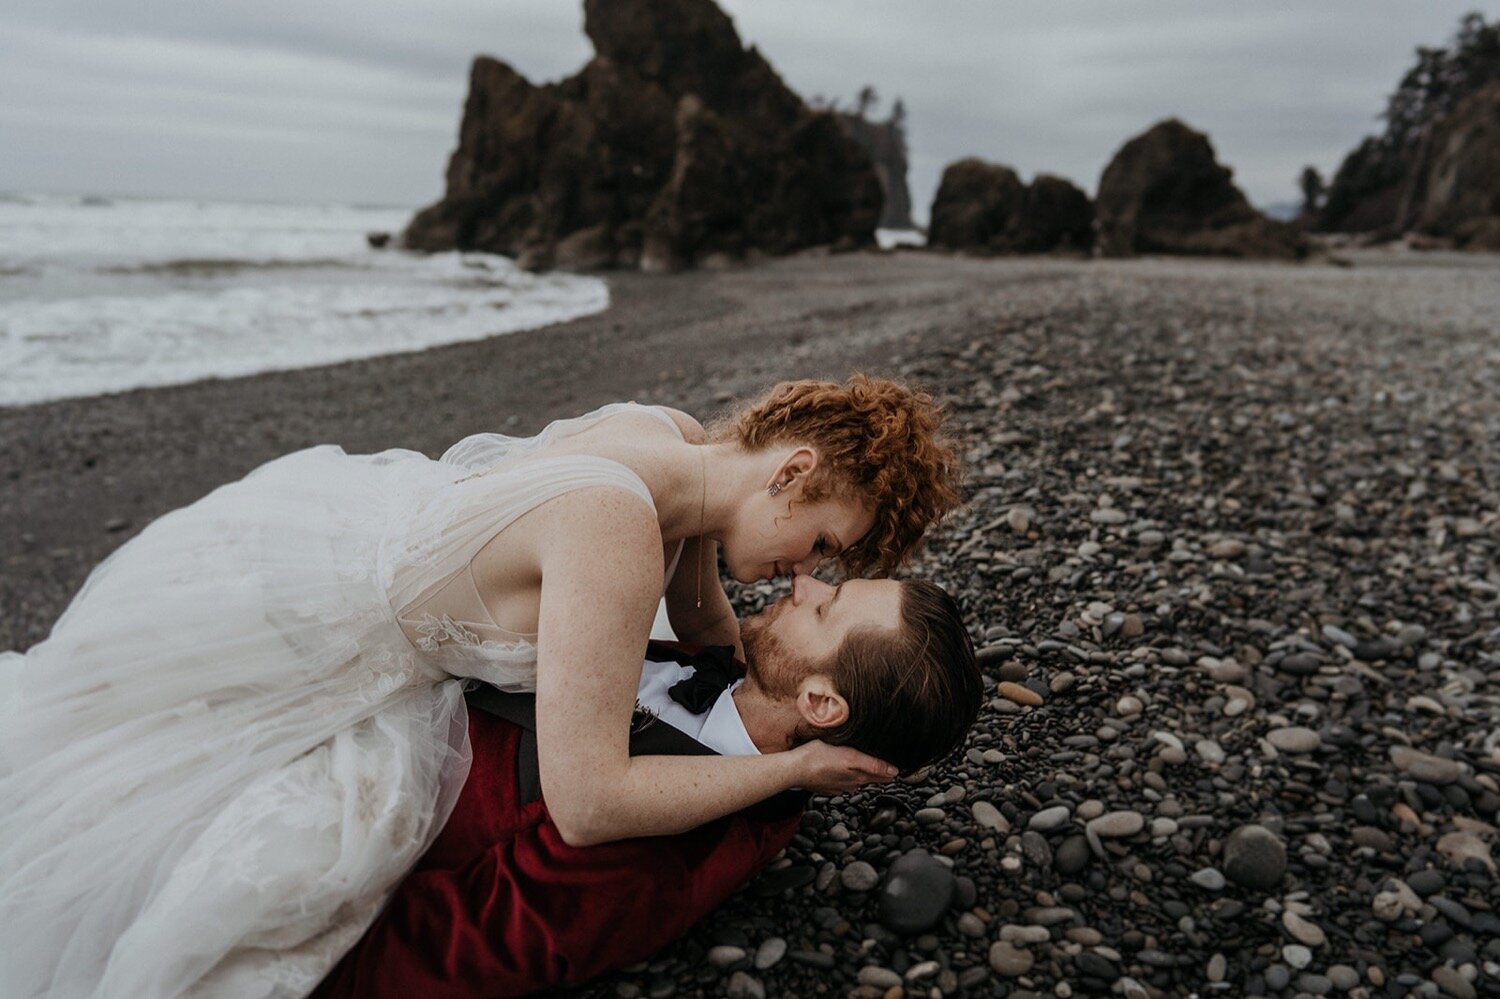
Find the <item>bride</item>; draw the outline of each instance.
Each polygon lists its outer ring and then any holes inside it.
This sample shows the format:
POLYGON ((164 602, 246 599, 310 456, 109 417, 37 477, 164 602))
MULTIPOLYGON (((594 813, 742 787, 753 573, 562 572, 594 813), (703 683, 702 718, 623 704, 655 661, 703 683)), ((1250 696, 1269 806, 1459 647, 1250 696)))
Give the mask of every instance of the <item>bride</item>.
POLYGON ((305 995, 363 932, 394 885, 439 831, 468 772, 464 679, 536 692, 541 779, 558 830, 573 845, 683 831, 795 786, 838 794, 895 774, 882 760, 818 742, 763 757, 629 757, 626 740, 643 649, 660 599, 683 640, 739 646, 736 620, 718 579, 718 554, 741 583, 811 570, 830 557, 852 573, 893 569, 958 498, 958 461, 931 399, 894 382, 856 375, 846 383, 785 382, 711 434, 680 411, 622 403, 552 424, 530 439, 484 434, 462 440, 437 461, 400 449, 359 457, 327 445, 289 454, 155 522, 97 567, 42 644, 0 658, 0 993, 6 996, 305 995))

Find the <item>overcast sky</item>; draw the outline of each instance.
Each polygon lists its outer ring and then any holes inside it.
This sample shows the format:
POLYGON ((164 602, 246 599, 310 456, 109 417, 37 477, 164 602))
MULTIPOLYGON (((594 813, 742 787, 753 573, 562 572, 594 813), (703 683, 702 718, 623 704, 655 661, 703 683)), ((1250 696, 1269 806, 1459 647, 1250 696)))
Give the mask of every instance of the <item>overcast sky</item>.
MULTIPOLYGON (((578 0, 7 0, 0 12, 0 190, 130 194, 420 205, 441 196, 445 161, 455 143, 470 58, 479 51, 498 56, 538 82, 570 75, 590 56, 578 0)), ((1010 164, 1027 178, 1040 170, 1064 175, 1093 193, 1104 165, 1122 141, 1173 114, 1205 132, 1257 204, 1296 200, 1296 174, 1310 162, 1330 175, 1345 152, 1379 125, 1375 117, 1419 45, 1445 44, 1468 9, 1496 19, 1500 0, 1232 0, 1059 0, 1045 4, 997 0, 724 0, 744 40, 757 44, 794 90, 850 100, 865 82, 908 106, 915 211, 924 219, 944 164, 970 154, 1010 164)))

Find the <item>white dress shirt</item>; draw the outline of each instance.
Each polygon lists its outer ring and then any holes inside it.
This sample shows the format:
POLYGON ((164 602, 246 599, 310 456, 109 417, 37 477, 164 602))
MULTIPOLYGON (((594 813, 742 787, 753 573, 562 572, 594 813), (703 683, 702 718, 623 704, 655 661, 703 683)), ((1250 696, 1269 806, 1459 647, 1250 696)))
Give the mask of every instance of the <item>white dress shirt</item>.
POLYGON ((744 681, 736 680, 717 699, 707 712, 695 715, 670 697, 668 691, 671 686, 695 673, 694 668, 673 662, 656 662, 648 660, 644 662, 637 698, 639 704, 656 714, 658 718, 722 755, 759 755, 759 751, 746 730, 732 695, 744 681))

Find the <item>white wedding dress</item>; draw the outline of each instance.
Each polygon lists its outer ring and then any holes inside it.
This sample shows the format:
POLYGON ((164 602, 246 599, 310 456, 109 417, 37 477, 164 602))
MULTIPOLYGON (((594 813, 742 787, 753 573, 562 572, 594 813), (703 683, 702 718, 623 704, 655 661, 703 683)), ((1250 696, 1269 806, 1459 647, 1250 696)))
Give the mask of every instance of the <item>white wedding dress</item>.
POLYGON ((156 521, 96 568, 46 640, 23 654, 0 652, 0 996, 298 996, 311 990, 372 921, 391 889, 430 844, 448 815, 469 767, 462 677, 510 689, 534 689, 536 658, 532 637, 504 633, 481 606, 464 613, 471 559, 488 540, 534 506, 573 489, 613 485, 653 502, 640 477, 614 461, 584 454, 547 455, 546 445, 629 408, 676 423, 662 410, 623 404, 550 425, 535 438, 467 437, 436 462, 409 450, 354 457, 331 445, 295 452, 156 521))

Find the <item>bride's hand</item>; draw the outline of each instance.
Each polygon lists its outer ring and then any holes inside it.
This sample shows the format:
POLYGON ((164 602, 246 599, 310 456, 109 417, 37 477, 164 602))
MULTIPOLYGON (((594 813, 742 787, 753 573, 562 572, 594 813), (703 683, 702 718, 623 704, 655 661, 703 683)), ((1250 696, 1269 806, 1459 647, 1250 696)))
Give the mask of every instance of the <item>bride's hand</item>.
POLYGON ((811 741, 790 751, 799 757, 797 769, 799 776, 796 786, 821 794, 834 795, 850 793, 869 783, 891 781, 898 775, 898 770, 886 762, 847 746, 837 746, 818 741, 811 741))

